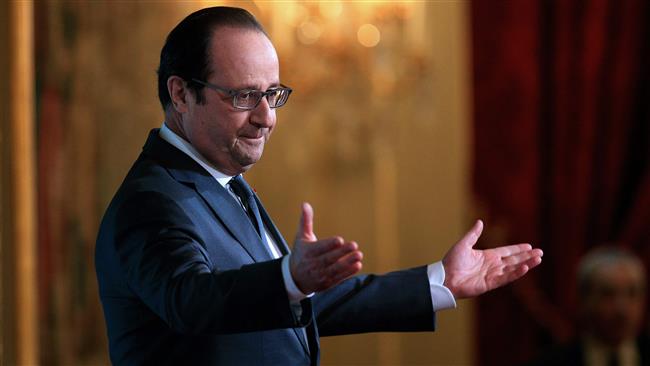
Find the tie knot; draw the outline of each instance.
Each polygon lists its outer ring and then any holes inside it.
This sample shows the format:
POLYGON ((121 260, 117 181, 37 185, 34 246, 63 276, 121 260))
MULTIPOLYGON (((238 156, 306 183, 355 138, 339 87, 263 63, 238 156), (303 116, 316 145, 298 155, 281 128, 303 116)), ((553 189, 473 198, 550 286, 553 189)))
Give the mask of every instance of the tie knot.
POLYGON ((235 194, 242 198, 247 200, 253 197, 253 191, 241 175, 237 175, 230 180, 230 185, 233 190, 235 194))

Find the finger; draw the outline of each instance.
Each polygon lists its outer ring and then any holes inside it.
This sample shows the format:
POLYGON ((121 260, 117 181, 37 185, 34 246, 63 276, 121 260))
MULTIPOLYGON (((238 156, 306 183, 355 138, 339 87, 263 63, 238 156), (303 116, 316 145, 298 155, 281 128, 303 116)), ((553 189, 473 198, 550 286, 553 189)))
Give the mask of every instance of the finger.
POLYGON ((495 276, 490 283, 490 290, 503 286, 520 278, 526 274, 529 270, 529 266, 525 265, 509 266, 505 267, 500 275, 495 276))
POLYGON ((527 243, 518 244, 493 248, 486 251, 491 252, 496 255, 501 257, 505 257, 525 252, 529 252, 532 250, 532 246, 527 243))
POLYGON ((506 274, 511 272, 515 272, 519 271, 521 267, 525 267, 529 270, 535 267, 541 263, 541 258, 539 257, 534 257, 522 262, 516 264, 508 265, 507 265, 503 267, 501 272, 502 274, 506 274))
POLYGON ((329 266, 336 262, 343 257, 348 254, 358 249, 358 245, 354 242, 346 242, 342 245, 322 254, 320 258, 322 264, 325 267, 329 266))
POLYGON ((327 268, 325 272, 326 276, 332 278, 336 276, 340 273, 346 272, 348 268, 356 263, 361 261, 363 257, 363 253, 360 251, 355 251, 348 254, 341 258, 336 262, 329 266, 327 268))
POLYGON ((540 256, 536 256, 526 261, 525 264, 529 269, 531 269, 539 265, 542 261, 542 257, 540 256))
POLYGON ((479 219, 470 230, 465 235, 461 240, 462 243, 468 247, 471 248, 475 245, 482 232, 484 226, 482 220, 479 219))
POLYGON ((542 261, 541 257, 536 256, 525 261, 525 262, 513 265, 508 265, 503 268, 499 277, 504 277, 507 282, 513 281, 521 277, 531 269, 539 265, 542 261))
POLYGON ((296 236, 296 241, 300 240, 307 241, 313 241, 317 240, 315 235, 313 232, 313 210, 312 206, 308 202, 304 202, 301 207, 301 216, 297 235, 296 236))
POLYGON ((488 290, 490 290, 503 286, 520 278, 526 274, 531 269, 540 264, 542 260, 541 256, 535 256, 521 263, 504 266, 488 279, 488 290))
POLYGON ((360 251, 355 251, 345 256, 335 263, 330 266, 327 271, 328 277, 331 279, 339 279, 346 278, 351 275, 357 272, 361 269, 362 265, 363 253, 360 251))
POLYGON ((337 284, 360 271, 362 267, 361 259, 363 258, 363 253, 356 251, 343 258, 323 272, 320 278, 320 283, 316 291, 323 291, 337 284))
POLYGON ((333 237, 316 241, 305 247, 306 256, 313 257, 318 257, 337 248, 341 247, 345 243, 341 237, 333 237))
POLYGON ((339 283, 352 276, 360 272, 363 266, 362 262, 361 261, 357 261, 352 264, 336 274, 337 275, 333 276, 331 280, 333 284, 335 284, 339 283))
POLYGON ((515 254, 504 257, 502 259, 503 264, 510 265, 517 265, 526 262, 530 260, 539 258, 541 262, 541 250, 530 250, 515 254))

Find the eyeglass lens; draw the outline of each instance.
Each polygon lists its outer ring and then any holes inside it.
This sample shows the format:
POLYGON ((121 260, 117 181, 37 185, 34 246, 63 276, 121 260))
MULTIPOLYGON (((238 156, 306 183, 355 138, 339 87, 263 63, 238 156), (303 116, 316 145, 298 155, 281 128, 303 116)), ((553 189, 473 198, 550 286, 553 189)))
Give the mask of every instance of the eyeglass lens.
POLYGON ((253 109, 258 105, 262 97, 266 95, 270 108, 276 108, 285 104, 289 95, 288 89, 278 89, 270 90, 266 92, 258 91, 244 91, 237 94, 235 100, 236 108, 253 109))

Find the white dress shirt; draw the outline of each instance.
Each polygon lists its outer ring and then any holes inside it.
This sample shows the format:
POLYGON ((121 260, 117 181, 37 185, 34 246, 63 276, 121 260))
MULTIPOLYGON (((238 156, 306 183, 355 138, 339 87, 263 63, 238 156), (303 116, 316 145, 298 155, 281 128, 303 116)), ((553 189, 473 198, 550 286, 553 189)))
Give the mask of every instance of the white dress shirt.
MULTIPOLYGON (((195 161, 201 166, 210 174, 241 204, 239 197, 233 192, 229 186, 230 181, 233 177, 220 172, 214 167, 188 142, 176 134, 163 123, 159 133, 160 137, 183 152, 195 161)), ((445 277, 445 272, 441 260, 427 266, 427 271, 430 287, 431 297, 434 311, 456 307, 456 302, 451 292, 443 285, 445 277)), ((301 300, 314 295, 313 293, 309 294, 303 294, 296 285, 291 275, 289 268, 289 254, 282 259, 282 270, 284 282, 290 302, 295 305, 301 300)), ((274 258, 280 258, 281 254, 278 248, 277 244, 269 234, 268 230, 265 225, 264 233, 269 250, 274 258)), ((242 209, 245 209, 242 204, 242 209)))
POLYGON ((618 359, 618 365, 623 366, 636 366, 641 365, 639 352, 634 339, 625 341, 617 348, 613 349, 603 344, 597 340, 589 336, 585 336, 583 341, 584 349, 584 357, 585 365, 592 366, 608 366, 608 361, 612 354, 618 359))

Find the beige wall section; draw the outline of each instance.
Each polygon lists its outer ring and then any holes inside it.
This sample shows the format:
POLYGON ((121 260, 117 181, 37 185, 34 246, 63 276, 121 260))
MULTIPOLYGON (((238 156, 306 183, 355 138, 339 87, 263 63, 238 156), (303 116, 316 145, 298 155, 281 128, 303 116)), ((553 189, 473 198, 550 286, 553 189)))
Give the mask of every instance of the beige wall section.
MULTIPOLYGON (((420 162, 405 160, 406 181, 416 182, 414 189, 405 190, 403 202, 414 202, 412 207, 406 206, 400 221, 402 241, 413 246, 403 254, 403 263, 416 263, 423 257, 418 253, 424 253, 431 258, 441 258, 447 250, 472 224, 474 218, 468 216, 470 197, 469 179, 470 175, 471 117, 470 66, 469 1, 449 1, 436 3, 427 7, 435 77, 430 107, 432 128, 424 134, 427 143, 408 145, 403 156, 424 156, 420 162), (427 212, 426 216, 414 217, 407 212, 427 212)), ((432 334, 402 335, 402 364, 459 365, 470 365, 474 364, 473 301, 459 301, 457 309, 439 312, 438 330, 432 334)))

